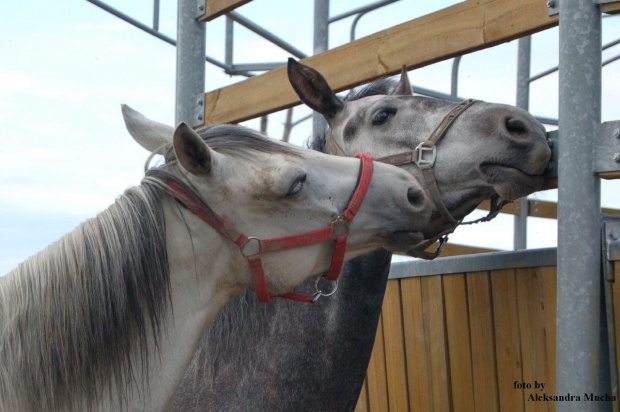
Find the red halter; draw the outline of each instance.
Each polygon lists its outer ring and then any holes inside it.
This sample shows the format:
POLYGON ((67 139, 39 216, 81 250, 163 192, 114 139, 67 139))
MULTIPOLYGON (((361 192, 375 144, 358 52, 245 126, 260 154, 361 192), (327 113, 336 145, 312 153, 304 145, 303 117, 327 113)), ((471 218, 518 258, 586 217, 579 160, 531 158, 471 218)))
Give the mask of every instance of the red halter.
MULTIPOLYGON (((247 259, 252 276, 253 285, 259 301, 267 303, 272 300, 267 288, 264 270, 260 254, 281 250, 285 250, 302 247, 334 239, 334 248, 330 266, 325 276, 328 280, 337 280, 343 265, 349 226, 361 206, 368 190, 373 172, 373 157, 359 153, 354 156, 361 159, 361 170, 355 190, 345 211, 334 220, 329 226, 297 235, 267 239, 261 239, 243 234, 228 220, 220 216, 186 186, 178 181, 170 179, 167 183, 171 189, 176 199, 201 219, 211 226, 221 234, 235 243, 240 249, 242 255, 247 259)), ((285 298, 310 303, 314 302, 322 293, 317 291, 316 295, 307 295, 291 292, 278 296, 285 298)))

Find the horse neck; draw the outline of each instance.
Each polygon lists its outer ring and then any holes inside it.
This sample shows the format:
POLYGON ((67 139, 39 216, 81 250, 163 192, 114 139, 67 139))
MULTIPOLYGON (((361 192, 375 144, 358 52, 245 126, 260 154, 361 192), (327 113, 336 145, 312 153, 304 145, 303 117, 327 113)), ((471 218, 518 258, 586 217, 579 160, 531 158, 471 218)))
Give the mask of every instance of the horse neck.
POLYGON ((155 367, 149 368, 148 385, 148 398, 143 402, 139 400, 135 403, 143 410, 167 410, 177 387, 186 371, 199 342, 205 331, 228 301, 242 290, 240 286, 230 283, 238 269, 233 256, 232 244, 203 222, 198 220, 195 216, 171 202, 164 209, 166 224, 166 240, 171 282, 171 297, 173 314, 165 326, 166 334, 159 346, 159 350, 149 354, 149 362, 155 367))
POLYGON ((24 263, 0 280, 0 410, 164 410, 177 382, 182 376, 197 343, 207 326, 230 297, 231 289, 217 279, 226 279, 231 269, 225 264, 227 247, 215 232, 205 234, 206 229, 179 221, 178 206, 156 188, 148 184, 127 191, 109 208, 24 263), (196 255, 198 259, 189 261, 183 254, 196 255), (207 272, 209 261, 215 262, 213 271, 207 272))

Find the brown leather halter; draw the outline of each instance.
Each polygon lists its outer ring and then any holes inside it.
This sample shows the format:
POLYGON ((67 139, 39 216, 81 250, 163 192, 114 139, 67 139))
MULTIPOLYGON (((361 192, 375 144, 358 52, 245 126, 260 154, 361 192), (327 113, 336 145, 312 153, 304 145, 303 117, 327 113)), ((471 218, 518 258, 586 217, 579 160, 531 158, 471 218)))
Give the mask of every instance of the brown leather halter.
MULTIPOLYGON (((414 163, 421 169, 426 185, 427 191, 442 217, 450 224, 447 229, 430 239, 424 240, 406 253, 411 256, 431 260, 439 256, 448 240, 448 236, 461 224, 471 224, 492 220, 507 202, 503 200, 499 202, 499 196, 491 197, 491 208, 488 215, 480 219, 469 222, 463 222, 454 218, 446 207, 432 170, 436 159, 437 151, 436 143, 444 137, 454 121, 470 107, 480 101, 472 99, 468 99, 455 106, 443 119, 427 140, 423 141, 413 150, 379 158, 376 161, 397 166, 402 166, 414 163), (439 239, 439 247, 433 252, 425 251, 439 239)), ((344 151, 332 137, 326 141, 332 153, 346 156, 344 151)))
MULTIPOLYGON (((356 186, 347 208, 326 227, 296 235, 269 239, 262 239, 244 234, 240 231, 227 219, 218 214, 186 185, 176 180, 169 179, 167 183, 176 199, 189 210, 239 247, 241 253, 248 262, 255 291, 260 302, 271 302, 272 298, 268 291, 261 256, 265 253, 302 247, 334 239, 334 248, 330 266, 324 277, 328 280, 337 281, 343 265, 349 227, 364 200, 370 184, 373 172, 374 157, 358 153, 354 157, 361 158, 360 172, 356 186)), ((337 283, 331 292, 326 293, 318 288, 320 276, 315 283, 316 291, 313 295, 306 295, 292 292, 277 296, 306 303, 313 303, 321 296, 329 296, 337 290, 337 283)))

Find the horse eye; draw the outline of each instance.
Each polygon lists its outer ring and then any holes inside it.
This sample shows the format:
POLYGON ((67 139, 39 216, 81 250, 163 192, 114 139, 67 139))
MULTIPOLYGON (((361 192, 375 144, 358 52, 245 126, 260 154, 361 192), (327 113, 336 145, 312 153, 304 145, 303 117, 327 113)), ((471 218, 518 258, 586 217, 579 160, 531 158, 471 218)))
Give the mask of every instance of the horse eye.
POLYGON ((291 186, 287 194, 286 195, 287 197, 296 195, 298 193, 302 190, 307 177, 304 173, 304 175, 297 179, 295 181, 291 186))
POLYGON ((397 111, 396 109, 392 108, 383 108, 385 109, 381 109, 375 113, 372 120, 372 124, 375 125, 381 125, 387 122, 397 111))

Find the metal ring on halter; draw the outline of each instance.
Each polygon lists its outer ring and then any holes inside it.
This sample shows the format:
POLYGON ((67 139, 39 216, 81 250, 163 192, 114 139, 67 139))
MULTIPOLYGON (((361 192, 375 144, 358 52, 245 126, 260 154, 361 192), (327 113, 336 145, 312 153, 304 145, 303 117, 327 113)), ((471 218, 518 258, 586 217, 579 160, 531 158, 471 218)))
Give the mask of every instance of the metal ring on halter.
POLYGON ((240 250, 242 255, 247 259, 255 256, 261 253, 262 246, 260 238, 249 236, 245 243, 241 246, 240 250), (251 249, 246 251, 246 248, 251 249), (252 241, 256 242, 252 244, 252 241))
POLYGON ((337 279, 333 281, 334 285, 334 287, 332 291, 328 293, 324 293, 320 288, 319 290, 319 284, 320 280, 324 278, 323 276, 319 276, 316 278, 315 285, 315 290, 314 297, 312 301, 312 302, 316 302, 321 296, 325 296, 328 297, 333 295, 338 289, 338 281, 337 279))

